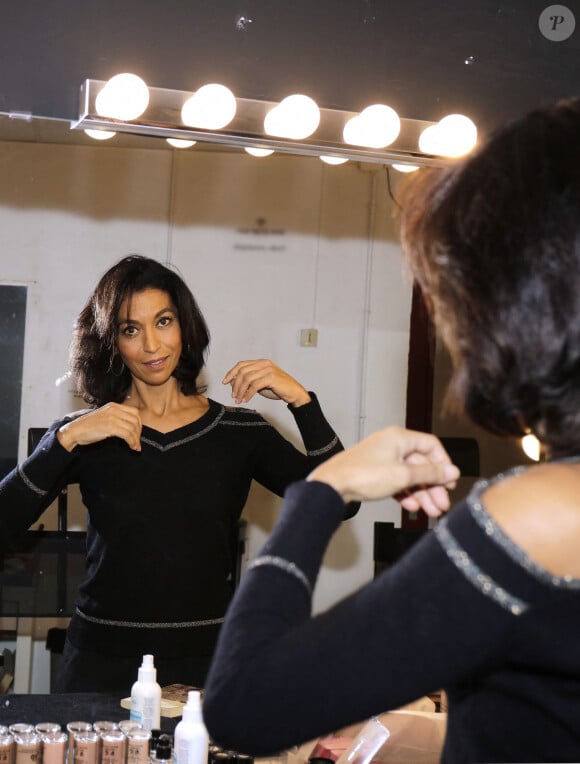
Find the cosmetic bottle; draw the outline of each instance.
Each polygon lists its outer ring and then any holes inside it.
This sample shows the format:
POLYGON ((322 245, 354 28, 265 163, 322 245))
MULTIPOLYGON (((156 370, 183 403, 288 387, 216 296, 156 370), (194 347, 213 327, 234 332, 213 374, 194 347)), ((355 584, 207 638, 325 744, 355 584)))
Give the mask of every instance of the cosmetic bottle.
POLYGON ((6 727, 3 727, 3 730, 0 730, 0 764, 13 764, 14 752, 14 740, 12 734, 8 732, 6 727))
POLYGON ((100 739, 100 760, 101 764, 125 764, 126 758, 126 737, 122 731, 118 729, 104 730, 99 733, 100 739))
POLYGON ((39 735, 35 732, 30 732, 14 733, 15 751, 15 764, 36 764, 40 760, 41 748, 41 740, 39 735))
POLYGON ((138 671, 138 679, 133 685, 131 691, 131 700, 130 719, 140 724, 143 729, 149 730, 160 727, 161 688, 156 679, 156 670, 154 666, 152 655, 144 655, 141 666, 138 671))
POLYGON ((337 764, 369 764, 390 736, 390 732, 376 716, 368 720, 362 728, 348 749, 344 751, 337 760, 337 764))
POLYGON ((40 732, 42 744, 42 764, 65 764, 67 754, 68 734, 60 730, 56 731, 48 731, 40 732))
POLYGON ((156 749, 155 747, 155 764, 173 764, 172 749, 171 739, 169 735, 163 734, 158 738, 156 749))
POLYGON ((183 708, 182 719, 176 726, 174 734, 174 764, 206 764, 208 757, 209 736, 202 719, 201 700, 200 692, 196 690, 189 690, 187 702, 183 708))
POLYGON ((149 764, 149 757, 151 734, 148 730, 138 728, 127 731, 127 764, 149 764))
POLYGON ((159 739, 163 733, 161 729, 154 728, 150 731, 151 735, 149 743, 149 759, 152 763, 155 759, 155 752, 159 739))
POLYGON ((100 734, 93 730, 81 730, 74 733, 70 733, 69 742, 68 764, 98 764, 100 757, 100 734))

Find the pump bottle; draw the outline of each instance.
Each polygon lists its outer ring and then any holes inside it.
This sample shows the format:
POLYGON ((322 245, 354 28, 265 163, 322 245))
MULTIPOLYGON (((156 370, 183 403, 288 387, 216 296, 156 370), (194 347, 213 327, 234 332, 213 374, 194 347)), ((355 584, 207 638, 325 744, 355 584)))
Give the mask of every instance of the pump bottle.
POLYGON ((141 666, 138 671, 138 679, 133 685, 131 691, 131 700, 130 719, 140 724, 144 729, 149 730, 160 727, 161 689, 156 680, 156 672, 152 655, 144 655, 141 666))
POLYGON ((174 764, 207 764, 209 737, 202 716, 200 691, 190 690, 188 694, 188 699, 183 709, 182 719, 177 725, 174 732, 174 764))

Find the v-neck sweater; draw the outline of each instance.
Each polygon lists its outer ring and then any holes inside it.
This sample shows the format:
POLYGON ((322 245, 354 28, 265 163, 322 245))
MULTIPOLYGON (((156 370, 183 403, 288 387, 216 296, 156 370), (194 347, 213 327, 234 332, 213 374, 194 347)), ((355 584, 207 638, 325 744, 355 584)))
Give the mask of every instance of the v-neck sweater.
POLYGON ((209 398, 209 410, 195 421, 165 434, 143 425, 141 437, 142 452, 132 450, 122 438, 111 438, 67 452, 55 436, 59 427, 77 416, 72 414, 51 426, 33 454, 4 479, 0 486, 0 538, 9 541, 32 525, 65 485, 78 482, 87 511, 87 574, 79 590, 67 637, 78 647, 105 650, 118 654, 140 652, 177 656, 199 651, 210 652, 233 591, 230 576, 233 537, 253 479, 280 496, 288 484, 305 476, 318 464, 343 448, 324 416, 314 393, 311 402, 296 408, 289 406, 304 442, 306 453, 299 451, 254 409, 227 407, 209 398))

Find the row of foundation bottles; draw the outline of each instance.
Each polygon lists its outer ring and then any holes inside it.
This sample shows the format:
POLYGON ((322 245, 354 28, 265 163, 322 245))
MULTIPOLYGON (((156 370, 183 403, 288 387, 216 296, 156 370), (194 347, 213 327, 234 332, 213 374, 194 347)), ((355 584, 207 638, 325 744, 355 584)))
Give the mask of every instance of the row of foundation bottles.
MULTIPOLYGON (((89 722, 81 721, 68 723, 65 730, 57 723, 41 723, 34 725, 22 723, 11 724, 7 727, 0 724, 0 764, 177 764, 174 747, 174 736, 157 729, 147 730, 134 721, 125 720, 120 722, 106 721, 89 722)), ((253 758, 231 751, 226 751, 210 743, 204 756, 205 761, 189 764, 253 764, 253 758)))

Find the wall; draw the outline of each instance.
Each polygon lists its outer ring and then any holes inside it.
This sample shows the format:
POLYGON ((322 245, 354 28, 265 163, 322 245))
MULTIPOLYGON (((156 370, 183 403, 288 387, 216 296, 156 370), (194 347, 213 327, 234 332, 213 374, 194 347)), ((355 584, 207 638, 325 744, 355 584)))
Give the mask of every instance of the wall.
MULTIPOLYGON (((404 277, 384 168, 350 164, 331 168, 315 158, 276 156, 258 160, 242 153, 190 150, 186 152, 56 145, 0 143, 0 228, 3 233, 2 282, 29 286, 22 407, 20 457, 25 456, 27 428, 43 426, 82 403, 72 397, 68 384, 54 385, 67 369, 67 350, 73 321, 101 272, 131 250, 170 262, 179 268, 198 300, 213 334, 205 377, 209 396, 226 403, 232 402, 220 381, 227 370, 240 358, 269 357, 318 393, 328 416, 347 445, 386 423, 404 423, 411 288, 404 277), (298 344, 301 328, 318 328, 318 347, 306 349, 298 344)), ((372 577, 372 520, 400 520, 400 509, 390 500, 362 508, 358 516, 341 528, 328 551, 315 598, 315 609, 322 609, 372 577)), ((246 515, 250 522, 249 557, 255 555, 275 521, 279 502, 258 486, 252 493, 246 515)), ((270 418, 289 439, 299 443, 292 417, 281 403, 260 398, 250 404, 270 418)), ((73 523, 83 523, 82 513, 76 512, 73 523)))

